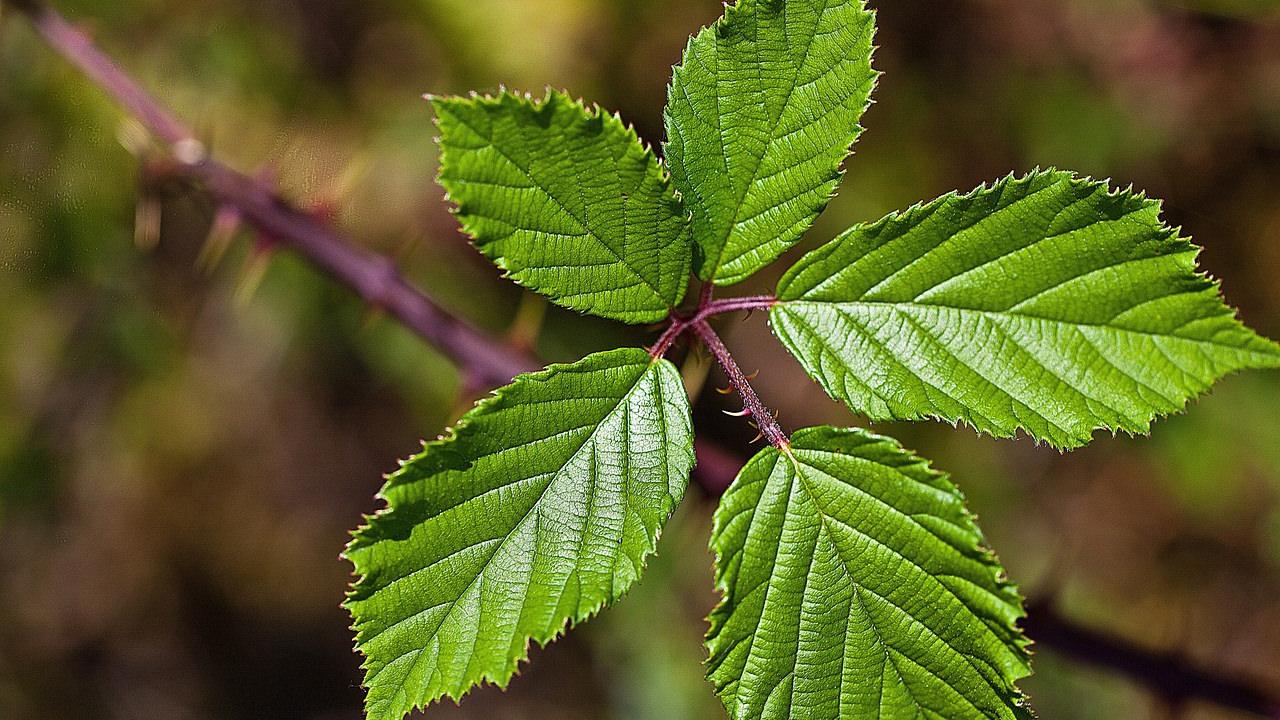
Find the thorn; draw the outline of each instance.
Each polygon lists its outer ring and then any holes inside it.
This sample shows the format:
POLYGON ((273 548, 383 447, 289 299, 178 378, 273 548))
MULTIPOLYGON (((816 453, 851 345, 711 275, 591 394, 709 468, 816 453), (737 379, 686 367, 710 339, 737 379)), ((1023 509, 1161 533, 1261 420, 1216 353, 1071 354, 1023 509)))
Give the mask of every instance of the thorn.
POLYGON ((279 242, 277 237, 263 230, 257 229, 254 234, 253 250, 257 253, 266 255, 274 251, 279 242))
POLYGON ((724 388, 716 387, 716 392, 722 395, 732 395, 735 391, 732 385, 729 386, 724 388))
POLYGON ((744 317, 743 321, 749 320, 753 315, 755 311, 755 308, 748 308, 744 317))
MULTIPOLYGON (((307 203, 304 209, 307 214, 323 224, 333 224, 339 219, 345 199, 368 173, 369 164, 364 156, 357 156, 343 168, 342 172, 335 178, 328 182, 326 187, 320 191, 317 198, 307 203)), ((263 177, 263 181, 269 184, 274 184, 274 178, 263 177)))
POLYGON ((759 368, 752 373, 744 377, 748 380, 753 380, 757 379, 760 373, 759 368))
POLYGON ((748 444, 755 444, 763 439, 763 432, 761 431, 756 434, 756 436, 748 444))
POLYGON ((136 120, 130 119, 122 122, 117 132, 117 139, 127 152, 137 157, 142 157, 154 149, 154 144, 149 133, 143 125, 136 120))
POLYGON ((272 254, 259 245, 253 251, 247 261, 234 294, 234 302, 242 307, 247 306, 263 280, 270 262, 272 254))
POLYGON ((340 211, 338 202, 333 197, 326 197, 311 202, 303 207, 304 213, 323 225, 331 225, 337 220, 340 211))
POLYGON ((743 410, 735 412, 734 411, 722 410, 723 414, 733 417, 746 417, 750 416, 750 409, 744 408, 743 410))
POLYGON ((513 321, 507 334, 507 342, 512 346, 530 353, 535 349, 543 328, 548 305, 541 295, 534 293, 524 293, 521 298, 513 321))
POLYGON ((199 253, 196 262, 197 266, 209 275, 213 271, 223 258, 241 224, 241 216, 239 210, 224 204, 217 209, 206 240, 199 253))
POLYGON ((151 250, 155 248, 160 238, 162 207, 158 199, 145 193, 138 198, 135 213, 135 243, 138 248, 144 250, 151 250))

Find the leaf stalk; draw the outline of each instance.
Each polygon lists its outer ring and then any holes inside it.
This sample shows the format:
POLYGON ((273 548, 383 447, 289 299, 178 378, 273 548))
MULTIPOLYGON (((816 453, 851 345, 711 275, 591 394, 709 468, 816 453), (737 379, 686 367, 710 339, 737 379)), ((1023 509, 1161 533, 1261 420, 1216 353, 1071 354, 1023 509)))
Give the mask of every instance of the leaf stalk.
POLYGON ((756 424, 761 434, 773 446, 784 452, 789 452, 790 444, 788 437, 776 420, 774 415, 761 401, 743 372, 721 339, 705 320, 697 320, 692 323, 692 328, 699 338, 716 359, 729 379, 730 385, 742 398, 744 406, 742 413, 756 424))

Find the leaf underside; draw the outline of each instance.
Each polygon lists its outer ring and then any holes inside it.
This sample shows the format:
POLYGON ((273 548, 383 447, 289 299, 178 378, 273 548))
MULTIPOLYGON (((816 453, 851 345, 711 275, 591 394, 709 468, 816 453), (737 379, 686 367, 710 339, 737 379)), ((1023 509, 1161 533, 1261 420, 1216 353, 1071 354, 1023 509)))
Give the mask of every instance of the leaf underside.
POLYGON ((723 285, 739 282, 765 266, 798 241, 831 198, 840 177, 839 167, 861 130, 858 124, 878 75, 871 67, 874 14, 859 0, 740 0, 721 20, 694 36, 674 74, 665 115, 667 134, 664 155, 693 218, 698 277, 723 285))
POLYGON ((850 231, 802 258, 781 280, 770 320, 777 335, 828 393, 873 420, 912 420, 930 417, 967 424, 998 437, 1012 437, 1020 430, 1059 448, 1085 445, 1097 428, 1145 434, 1156 417, 1175 412, 1225 374, 1245 368, 1280 367, 1280 347, 1243 326, 1221 299, 1218 284, 1196 271, 1197 247, 1160 221, 1160 204, 1128 191, 1112 192, 1105 183, 1051 170, 1005 180, 963 196, 953 194, 850 231))
POLYGON ((712 547, 716 554, 717 585, 725 599, 711 615, 709 675, 734 720, 777 719, 835 720, 854 718, 978 720, 1031 718, 1015 682, 1028 674, 1027 642, 1015 625, 1023 613, 1017 590, 1008 585, 957 491, 944 476, 890 440, 859 430, 811 428, 796 432, 789 454, 770 447, 757 454, 742 471, 716 511, 712 547))
POLYGON ((488 680, 504 686, 527 655, 529 640, 543 644, 623 594, 637 579, 665 521, 684 493, 693 460, 691 423, 687 398, 675 367, 636 348, 592 355, 579 362, 520 377, 481 403, 461 420, 451 436, 429 444, 391 477, 381 494, 388 506, 357 532, 346 553, 360 578, 344 603, 354 618, 358 650, 365 655, 368 718, 395 720, 442 697, 461 698, 472 686, 488 680))
POLYGON ((498 97, 433 98, 442 149, 440 181, 457 207, 456 214, 478 248, 516 281, 569 308, 626 322, 644 323, 660 321, 684 297, 691 260, 689 229, 686 213, 656 157, 619 118, 598 109, 590 110, 560 93, 550 92, 540 102, 505 92, 498 97))

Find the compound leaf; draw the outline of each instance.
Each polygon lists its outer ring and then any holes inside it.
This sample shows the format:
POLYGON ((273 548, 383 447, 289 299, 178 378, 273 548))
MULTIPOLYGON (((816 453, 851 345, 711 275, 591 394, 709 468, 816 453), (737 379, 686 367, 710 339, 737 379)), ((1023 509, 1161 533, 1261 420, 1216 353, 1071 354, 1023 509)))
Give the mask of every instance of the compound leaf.
POLYGON ((1032 717, 1014 683, 1029 673, 1027 643, 1015 623, 1024 615, 1017 591, 1006 582, 958 492, 944 476, 891 440, 860 430, 811 428, 796 432, 790 450, 764 449, 742 470, 716 511, 712 543, 716 556, 717 585, 724 598, 711 617, 709 675, 734 720, 883 718, 887 720, 1020 720, 1032 717))
POLYGON ((666 114, 665 158, 692 214, 699 277, 725 286, 742 280, 766 265, 799 240, 831 198, 840 177, 839 166, 860 133, 859 120, 867 105, 878 74, 871 67, 875 19, 862 0, 740 0, 724 17, 692 38, 673 77, 666 114))
POLYGON ((801 259, 781 280, 771 321, 777 335, 828 393, 874 420, 937 418, 967 423, 994 436, 1011 437, 1020 429, 1054 446, 1068 448, 1086 444, 1097 428, 1145 434, 1156 417, 1177 411, 1223 375, 1249 367, 1280 367, 1280 347, 1244 327, 1221 299, 1217 284, 1196 270, 1197 248, 1160 220, 1160 204, 1130 191, 1111 191, 1105 183, 1051 170, 1005 180, 963 196, 953 194, 852 230, 801 259))
POLYGON ((582 361, 523 376, 480 403, 462 419, 449 437, 429 444, 389 478, 381 494, 388 505, 357 532, 346 553, 359 576, 345 602, 354 619, 358 648, 365 656, 368 717, 395 720, 446 695, 456 699, 484 680, 505 685, 527 654, 529 640, 543 644, 623 594, 637 579, 663 524, 684 493, 693 460, 690 409, 677 369, 637 348, 590 355, 582 361))
POLYGON ((442 149, 440 181, 457 206, 456 214, 478 248, 516 281, 569 308, 627 322, 644 323, 659 321, 681 300, 687 286, 691 255, 687 215, 657 158, 617 116, 588 108, 560 93, 549 92, 541 102, 504 92, 499 97, 433 98, 442 149))

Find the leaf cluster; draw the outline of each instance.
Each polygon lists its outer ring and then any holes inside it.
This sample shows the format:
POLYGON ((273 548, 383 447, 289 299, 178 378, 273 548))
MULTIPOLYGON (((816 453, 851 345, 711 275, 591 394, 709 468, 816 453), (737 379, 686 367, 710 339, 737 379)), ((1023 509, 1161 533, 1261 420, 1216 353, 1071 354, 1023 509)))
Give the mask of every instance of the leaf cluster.
MULTIPOLYGON (((861 0, 740 0, 691 39, 670 88, 662 159, 617 117, 552 90, 539 99, 507 92, 492 97, 432 98, 442 147, 440 179, 468 236, 509 278, 567 308, 629 323, 669 322, 655 347, 613 350, 523 376, 476 405, 446 438, 430 443, 387 479, 384 508, 357 531, 346 553, 359 577, 346 599, 365 661, 368 717, 393 720, 444 697, 458 699, 480 682, 508 683, 532 642, 545 643, 623 595, 639 578, 665 521, 682 497, 694 462, 690 407, 677 370, 664 356, 677 336, 693 330, 713 349, 756 424, 773 423, 707 321, 719 312, 760 306, 783 344, 830 396, 872 420, 941 419, 1000 437, 1027 436, 1062 449, 1083 446, 1098 429, 1139 434, 1231 371, 1280 367, 1280 347, 1243 326, 1195 264, 1196 246, 1162 221, 1158 202, 1059 170, 1038 170, 856 226, 796 261, 770 298, 713 301, 711 288, 734 285, 773 262, 804 235, 832 196, 879 75, 872 67, 875 16, 861 0), (680 309, 691 279, 704 283, 696 308, 680 309)), ((747 463, 717 508, 711 542, 722 601, 710 616, 708 677, 733 718, 1029 718, 1032 713, 1015 683, 1030 672, 1027 641, 1017 626, 1023 606, 949 478, 891 440, 862 430, 817 427, 785 434, 772 424, 768 446, 747 463)))

